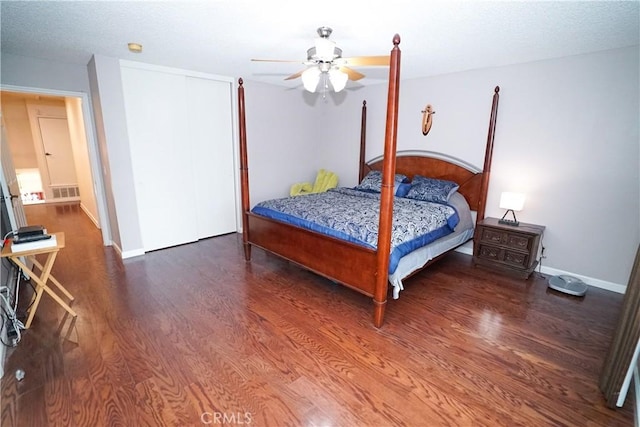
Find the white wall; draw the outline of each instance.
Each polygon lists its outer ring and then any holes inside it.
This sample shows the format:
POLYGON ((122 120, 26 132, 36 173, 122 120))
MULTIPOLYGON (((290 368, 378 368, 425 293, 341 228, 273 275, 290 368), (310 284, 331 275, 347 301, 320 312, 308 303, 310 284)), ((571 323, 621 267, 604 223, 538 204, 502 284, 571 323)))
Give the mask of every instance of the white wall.
POLYGON ((86 66, 75 64, 71 64, 30 57, 15 55, 1 52, 1 59, 0 63, 2 84, 27 87, 40 88, 89 93, 89 81, 86 66))
POLYGON ((251 206, 265 199, 289 196, 290 185, 299 182, 314 182, 318 169, 328 167, 318 159, 317 153, 324 150, 324 141, 319 137, 328 123, 317 120, 313 103, 309 104, 305 102, 305 93, 299 90, 288 90, 281 87, 244 80, 250 196, 251 206))
POLYGON ((66 114, 70 132, 70 138, 78 182, 78 186, 80 194, 80 204, 82 209, 98 228, 100 228, 98 209, 93 186, 92 172, 90 162, 90 158, 86 138, 86 132, 82 118, 82 109, 81 100, 78 98, 67 97, 65 100, 66 104, 66 114))
POLYGON ((144 251, 140 228, 131 161, 120 71, 120 61, 116 58, 95 55, 88 65, 88 73, 90 77, 92 100, 103 172, 113 242, 123 258, 142 255, 144 251))
MULTIPOLYGON (((550 272, 559 271, 584 277, 588 284, 624 292, 640 237, 640 228, 639 55, 636 47, 538 62, 405 81, 401 82, 398 140, 398 150, 423 149, 449 153, 481 168, 493 91, 496 84, 501 87, 493 161, 486 216, 503 216, 498 204, 501 191, 521 191, 527 194, 524 210, 518 213, 518 220, 547 226, 543 242, 546 248, 544 265, 550 272), (427 137, 421 136, 421 112, 427 103, 433 104, 435 112, 432 130, 427 137)), ((386 108, 386 85, 367 88, 331 110, 332 135, 324 139, 327 152, 338 153, 332 166, 340 175, 344 185, 355 185, 357 178, 357 140, 344 141, 345 130, 358 121, 362 99, 368 99, 368 159, 382 154, 386 108)))

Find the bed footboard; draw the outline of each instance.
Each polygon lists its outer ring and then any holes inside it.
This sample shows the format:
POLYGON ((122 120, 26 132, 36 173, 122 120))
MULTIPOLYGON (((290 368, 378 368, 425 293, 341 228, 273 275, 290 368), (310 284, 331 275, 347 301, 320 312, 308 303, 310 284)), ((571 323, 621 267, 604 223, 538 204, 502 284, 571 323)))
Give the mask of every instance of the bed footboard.
POLYGON ((319 234, 314 232, 257 215, 251 213, 247 213, 249 228, 249 243, 266 250, 331 280, 338 282, 359 292, 372 297, 375 289, 375 275, 376 251, 355 244, 319 234))

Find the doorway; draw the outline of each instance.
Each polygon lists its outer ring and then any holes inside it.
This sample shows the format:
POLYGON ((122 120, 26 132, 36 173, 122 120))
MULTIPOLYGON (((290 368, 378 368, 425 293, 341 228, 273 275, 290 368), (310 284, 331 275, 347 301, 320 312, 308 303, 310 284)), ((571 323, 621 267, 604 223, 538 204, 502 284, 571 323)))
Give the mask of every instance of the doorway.
POLYGON ((104 246, 112 245, 102 180, 100 163, 96 140, 94 136, 88 95, 84 93, 9 86, 2 86, 2 102, 5 107, 5 98, 24 99, 24 109, 36 109, 29 122, 29 112, 22 116, 4 113, 2 117, 6 127, 15 124, 14 132, 7 135, 10 143, 15 139, 19 139, 19 144, 13 144, 10 153, 15 156, 13 146, 21 146, 18 156, 22 156, 19 162, 14 158, 15 167, 26 166, 27 171, 38 173, 44 198, 60 202, 74 200, 78 201, 81 208, 101 232, 104 246), (45 129, 45 134, 59 132, 63 127, 66 128, 72 147, 70 154, 74 175, 70 175, 68 168, 60 167, 65 161, 60 162, 59 141, 57 140, 42 141, 41 129, 45 129), (45 105, 53 100, 62 102, 63 114, 51 114, 45 105), (23 123, 13 123, 12 120, 23 120, 23 123), (61 115, 68 124, 60 122, 61 115), (27 158, 32 159, 24 163, 19 163, 27 158), (55 155, 56 159, 47 159, 55 155))
POLYGON ((95 223, 96 211, 95 197, 92 193, 91 185, 85 185, 84 190, 88 192, 82 201, 79 196, 79 182, 91 182, 90 177, 78 176, 76 169, 88 169, 88 167, 81 168, 83 163, 88 163, 88 158, 82 154, 87 150, 78 147, 86 146, 86 139, 81 137, 72 138, 69 123, 68 116, 82 113, 66 106, 73 103, 74 98, 59 97, 2 92, 2 108, 8 142, 20 188, 21 200, 26 204, 49 202, 74 202, 81 201, 95 223))

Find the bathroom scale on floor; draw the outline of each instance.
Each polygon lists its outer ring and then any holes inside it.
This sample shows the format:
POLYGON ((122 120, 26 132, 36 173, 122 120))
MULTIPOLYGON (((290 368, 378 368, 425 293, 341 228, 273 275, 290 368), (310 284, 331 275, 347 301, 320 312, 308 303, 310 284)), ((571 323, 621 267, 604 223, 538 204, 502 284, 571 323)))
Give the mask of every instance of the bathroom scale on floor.
POLYGON ((551 277, 548 284, 549 288, 565 293, 576 296, 583 296, 587 292, 588 286, 580 279, 572 276, 564 275, 560 275, 551 277))

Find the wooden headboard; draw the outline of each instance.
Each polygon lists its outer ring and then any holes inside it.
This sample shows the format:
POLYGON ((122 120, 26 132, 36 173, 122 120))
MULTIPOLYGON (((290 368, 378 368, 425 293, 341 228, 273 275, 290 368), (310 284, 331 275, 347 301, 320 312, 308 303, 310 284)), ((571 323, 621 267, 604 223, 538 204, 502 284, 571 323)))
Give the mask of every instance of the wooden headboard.
MULTIPOLYGON (((445 154, 427 151, 401 151, 397 153, 395 173, 404 174, 411 179, 417 174, 428 177, 453 181, 460 185, 458 192, 465 197, 471 209, 477 212, 476 222, 482 220, 484 216, 490 173, 500 87, 496 86, 494 92, 485 152, 484 167, 481 171, 472 165, 454 157, 445 154)), ((361 149, 360 180, 371 170, 383 171, 383 155, 367 162, 363 162, 364 137, 361 137, 361 149)), ((363 127, 366 123, 366 103, 364 103, 362 112, 363 116, 363 127)))
MULTIPOLYGON (((458 191, 465 197, 472 210, 477 210, 480 199, 480 192, 482 181, 482 172, 474 169, 470 164, 468 168, 454 163, 458 159, 451 158, 448 160, 446 156, 440 154, 427 151, 421 152, 414 151, 410 152, 398 152, 396 159, 396 173, 405 175, 411 179, 417 174, 428 177, 452 181, 457 183, 461 186, 458 191), (435 155, 441 157, 430 157, 435 155)), ((374 159, 365 164, 365 171, 375 170, 382 171, 382 159, 374 159)))

